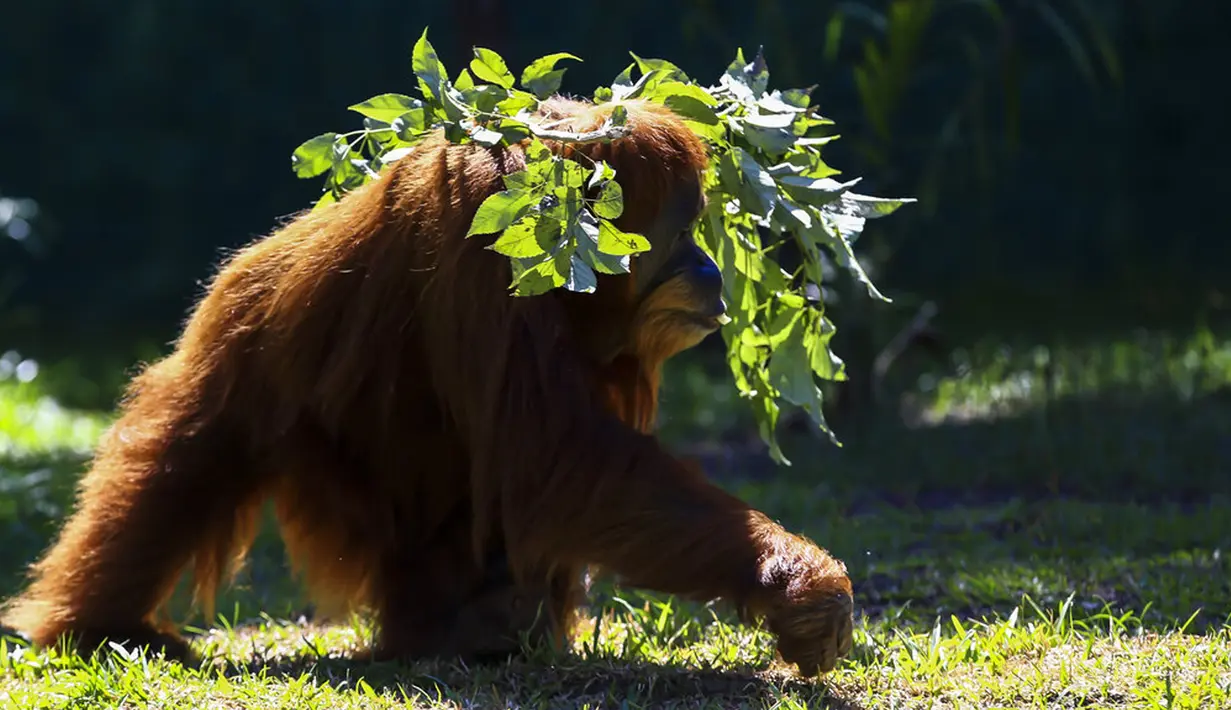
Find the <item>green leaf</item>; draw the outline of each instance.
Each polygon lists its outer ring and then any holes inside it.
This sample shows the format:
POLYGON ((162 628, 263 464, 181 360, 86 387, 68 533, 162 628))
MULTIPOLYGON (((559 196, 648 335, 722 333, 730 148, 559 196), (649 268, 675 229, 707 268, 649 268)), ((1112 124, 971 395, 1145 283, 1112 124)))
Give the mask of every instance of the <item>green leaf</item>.
POLYGON ((498 112, 498 107, 508 96, 508 92, 501 87, 489 84, 484 84, 460 92, 461 99, 476 111, 489 114, 498 112))
POLYGON ((421 36, 414 46, 412 54, 412 67, 415 74, 421 82, 421 88, 426 87, 426 92, 429 97, 440 100, 442 96, 442 85, 447 82, 447 73, 434 48, 427 38, 428 31, 426 27, 421 36))
POLYGON ((574 292, 591 293, 595 291, 597 283, 597 277, 593 269, 574 253, 570 257, 570 271, 563 285, 567 289, 574 292))
POLYGON ((632 88, 635 84, 631 77, 632 70, 636 65, 636 63, 631 63, 622 72, 615 77, 610 87, 612 93, 607 100, 618 99, 622 99, 632 88))
POLYGON ((457 79, 454 83, 454 88, 460 91, 465 92, 474 89, 476 86, 472 76, 467 68, 463 68, 459 74, 457 79))
POLYGON ((314 204, 312 210, 316 210, 323 209, 338 201, 331 191, 325 191, 314 204))
POLYGON ((559 248, 568 246, 565 232, 570 222, 571 215, 567 214, 566 210, 558 201, 549 209, 540 209, 538 224, 536 228, 536 237, 545 250, 557 253, 559 248))
POLYGON ((490 129, 478 124, 474 124, 468 131, 474 140, 481 145, 492 146, 499 144, 505 136, 502 132, 490 129))
POLYGON ((486 248, 509 257, 526 258, 539 256, 547 252, 551 244, 544 245, 540 239, 541 221, 540 214, 528 214, 504 230, 496 240, 486 248))
POLYGON ((776 90, 762 97, 757 101, 756 105, 763 110, 776 113, 795 112, 805 112, 810 105, 810 94, 815 87, 801 90, 790 90, 784 93, 776 90))
POLYGON ((571 254, 563 250, 554 255, 536 263, 526 269, 516 276, 513 285, 516 296, 533 296, 545 293, 564 284, 571 271, 571 254))
POLYGON ((333 156, 333 149, 334 141, 339 136, 331 131, 314 137, 306 141, 296 148, 292 155, 292 168, 297 176, 301 178, 309 178, 319 176, 332 167, 334 161, 333 156))
POLYGON ((643 92, 643 97, 649 100, 665 102, 667 98, 674 96, 686 96, 708 107, 714 107, 718 105, 718 100, 707 90, 694 84, 689 84, 678 81, 662 81, 643 92))
POLYGON ((743 244, 748 239, 733 235, 739 229, 738 225, 730 224, 721 206, 712 202, 707 207, 700 225, 701 241, 712 247, 707 251, 718 265, 723 275, 723 285, 732 319, 742 319, 741 314, 752 314, 760 304, 754 281, 761 277, 760 262, 743 244))
POLYGON ((383 164, 387 165, 404 157, 413 151, 413 146, 405 146, 388 151, 381 155, 381 159, 383 164))
POLYGON ((654 70, 647 73, 643 73, 635 83, 627 84, 613 85, 613 95, 616 100, 622 100, 642 97, 643 92, 657 84, 663 75, 663 70, 654 70))
POLYGON ((758 367, 753 370, 752 386, 757 394, 752 400, 754 416, 757 422, 760 436, 769 448, 770 457, 780 464, 789 466, 790 462, 782 451, 776 437, 776 431, 781 410, 775 399, 776 395, 768 378, 768 374, 764 367, 758 367))
POLYGON ((738 49, 736 59, 728 66, 727 70, 720 79, 721 84, 731 90, 740 101, 750 101, 762 95, 766 90, 768 83, 768 69, 760 48, 752 62, 745 62, 742 49, 738 49))
POLYGON ((613 180, 608 180, 603 185, 596 200, 591 207, 597 216, 607 219, 616 219, 623 213, 623 195, 621 185, 613 180))
POLYGON ((812 228, 815 221, 813 217, 812 210, 799 204, 788 196, 779 195, 777 199, 777 206, 773 213, 774 221, 786 231, 794 233, 803 233, 812 228))
POLYGON ((366 132, 366 139, 370 141, 374 141, 378 144, 384 144, 396 140, 396 135, 390 126, 390 122, 382 121, 368 117, 364 117, 363 122, 364 128, 366 132))
POLYGON ((415 108, 395 118, 391 123, 391 127, 399 139, 407 141, 415 141, 422 134, 428 130, 427 113, 426 108, 415 108))
POLYGON ((585 185, 587 170, 580 164, 573 160, 557 156, 554 160, 552 178, 557 186, 579 188, 585 185))
POLYGON ((743 116, 743 121, 747 124, 761 128, 776 129, 789 128, 795 120, 795 115, 788 113, 750 113, 743 116))
POLYGON ((720 123, 716 125, 709 125, 690 120, 684 120, 685 125, 702 138, 720 146, 725 146, 726 130, 724 125, 720 123))
POLYGON ((489 195, 479 207, 466 234, 467 237, 476 234, 488 234, 502 231, 519 219, 529 210, 533 203, 533 196, 530 192, 506 190, 489 195))
POLYGON ((778 189, 773 177, 746 151, 737 147, 732 152, 739 170, 742 177, 742 184, 747 188, 740 191, 740 197, 744 207, 755 214, 763 216, 768 215, 775 203, 778 189))
POLYGON ((527 169, 523 169, 503 176, 502 180, 507 190, 518 192, 528 192, 537 191, 545 182, 544 176, 538 172, 533 172, 527 169))
POLYGON ((861 180, 858 178, 845 182, 841 182, 828 178, 815 178, 800 176, 789 175, 777 178, 778 183, 786 193, 804 203, 819 206, 832 202, 861 180))
MULTIPOLYGON (((838 264, 844 267, 867 291, 870 296, 878 300, 890 302, 875 286, 854 253, 851 245, 858 235, 855 225, 848 221, 845 225, 840 220, 835 220, 833 214, 821 210, 820 229, 814 228, 807 233, 829 248, 838 264)), ((853 218, 861 230, 863 219, 853 218)))
POLYGON ((659 71, 664 78, 671 81, 676 82, 690 83, 691 81, 685 72, 673 63, 669 61, 661 59, 644 59, 632 52, 630 52, 640 70, 644 73, 649 73, 655 71, 659 71))
POLYGON ((702 137, 714 141, 722 140, 725 136, 726 130, 725 126, 710 107, 692 96, 683 94, 676 94, 667 97, 662 103, 683 119, 689 128, 702 137))
POLYGON ((753 282, 757 282, 762 279, 764 272, 764 258, 759 233, 754 229, 733 229, 728 231, 738 237, 731 241, 731 249, 732 263, 739 273, 744 275, 753 282))
POLYGON ((609 221, 604 220, 599 222, 598 249, 601 253, 616 256, 623 256, 648 251, 651 247, 649 241, 642 235, 622 231, 609 221))
MULTIPOLYGON (((843 214, 869 219, 875 219, 890 215, 903 205, 915 203, 915 198, 880 198, 848 192, 844 192, 838 208, 843 214)), ((848 183, 853 185, 855 181, 848 183)))
POLYGON ((473 51, 475 56, 470 63, 470 70, 480 79, 499 86, 507 90, 513 87, 515 80, 503 58, 492 50, 476 46, 473 51))
POLYGON ((554 70, 555 65, 562 59, 582 60, 574 55, 562 52, 544 56, 533 61, 523 70, 520 82, 523 87, 531 92, 540 99, 547 98, 559 89, 565 69, 554 70))
POLYGON ((441 104, 448 122, 458 122, 471 115, 472 111, 465 97, 456 89, 446 83, 441 86, 441 104))
POLYGON ((423 107, 423 102, 402 94, 394 93, 385 93, 371 98, 361 103, 349 106, 349 110, 355 111, 367 117, 388 123, 392 123, 398 117, 414 109, 423 107))
POLYGON ((781 128, 766 128, 754 125, 745 125, 744 130, 744 135, 753 146, 763 151, 772 157, 782 156, 795 144, 797 138, 789 129, 781 128))
POLYGON ((808 333, 805 340, 810 359, 810 368, 821 378, 833 381, 840 381, 847 380, 843 361, 831 351, 829 345, 835 331, 833 324, 824 318, 823 314, 819 314, 808 323, 808 333))
POLYGON ((497 104, 496 110, 500 113, 510 116, 516 117, 521 111, 533 112, 537 106, 538 102, 538 98, 533 94, 524 91, 513 89, 508 92, 508 97, 497 104))
POLYGON ((832 435, 825 423, 822 406, 822 394, 813 377, 811 359, 804 341, 807 330, 805 317, 792 320, 792 327, 771 355, 768 367, 769 380, 782 399, 800 407, 825 431, 832 435))
POLYGON ((515 144, 530 137, 530 131, 528 125, 521 121, 515 119, 505 118, 496 123, 496 130, 500 132, 507 144, 515 144))
MULTIPOLYGON (((776 176, 787 174, 795 174, 813 178, 821 178, 839 174, 840 171, 833 169, 822 160, 819 151, 807 148, 791 152, 786 158, 784 162, 772 167, 768 170, 776 176)), ((803 147, 804 143, 810 139, 802 138, 795 141, 797 149, 803 147)))
POLYGON ((363 168, 366 164, 358 154, 351 150, 349 145, 343 136, 337 136, 331 148, 331 154, 333 161, 331 178, 335 186, 345 193, 361 186, 368 180, 363 168))
POLYGON ((601 229, 598 219, 588 210, 582 210, 573 224, 573 230, 569 237, 576 240, 578 253, 586 263, 591 265, 597 272, 609 274, 629 274, 631 261, 629 254, 619 255, 607 254, 599 251, 598 245, 601 229))
POLYGON ((810 136, 806 135, 798 138, 796 144, 797 148, 806 149, 801 152, 805 154, 819 156, 819 148, 840 138, 840 135, 820 135, 810 136))
POLYGON ((601 160, 596 162, 590 178, 586 186, 589 189, 593 189, 606 181, 614 179, 616 172, 606 161, 601 160))
POLYGON ((526 144, 524 148, 525 155, 527 163, 526 169, 538 171, 549 171, 553 168, 555 155, 552 152, 541 140, 535 139, 526 144))

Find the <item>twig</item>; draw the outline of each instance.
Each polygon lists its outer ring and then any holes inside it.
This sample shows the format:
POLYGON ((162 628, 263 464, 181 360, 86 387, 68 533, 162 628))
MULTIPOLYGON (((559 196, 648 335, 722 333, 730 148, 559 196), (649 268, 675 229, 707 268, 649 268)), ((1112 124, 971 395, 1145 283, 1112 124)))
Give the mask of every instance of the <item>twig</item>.
POLYGON ((572 143, 607 142, 625 137, 630 133, 631 129, 629 125, 616 125, 606 126, 596 130, 578 133, 570 131, 562 131, 545 129, 537 127, 533 124, 527 124, 531 133, 540 139, 566 143, 572 143))

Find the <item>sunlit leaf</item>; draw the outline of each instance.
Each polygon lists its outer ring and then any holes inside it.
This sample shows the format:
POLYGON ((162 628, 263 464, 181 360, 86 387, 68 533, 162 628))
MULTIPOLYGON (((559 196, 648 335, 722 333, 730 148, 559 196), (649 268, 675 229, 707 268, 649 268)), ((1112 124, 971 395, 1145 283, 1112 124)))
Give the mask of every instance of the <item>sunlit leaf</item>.
POLYGON ((434 48, 427 38, 428 31, 426 28, 415 45, 412 54, 412 65, 413 71, 427 91, 427 97, 440 100, 442 91, 442 86, 447 80, 447 73, 434 48))
POLYGON ((563 285, 568 290, 577 292, 590 293, 594 291, 597 284, 597 277, 593 269, 574 253, 570 257, 570 263, 571 269, 563 285))
POLYGON ((599 251, 606 254, 618 256, 629 255, 650 250, 651 246, 648 240, 642 235, 622 231, 612 223, 604 220, 599 223, 598 247, 599 251))
POLYGON ((651 58, 648 59, 640 57, 634 53, 630 52, 640 70, 644 73, 648 73, 658 70, 665 79, 688 84, 690 80, 686 73, 672 62, 663 59, 651 58))
POLYGON ((349 106, 348 109, 374 119, 390 123, 398 117, 413 109, 423 107, 423 102, 402 94, 392 93, 386 93, 371 98, 363 102, 349 106))
POLYGON ((506 190, 489 195, 479 207, 465 236, 498 232, 505 229, 523 216, 530 208, 534 199, 530 192, 506 190))
POLYGON ((528 92, 513 89, 508 92, 508 97, 497 104, 496 111, 505 115, 516 118, 521 111, 532 111, 538 105, 538 99, 535 95, 528 92))
POLYGON ((592 174, 586 186, 588 189, 592 189, 609 180, 613 180, 616 174, 614 169, 606 161, 599 160, 595 164, 592 174))
POLYGON ((547 98, 559 89, 565 69, 554 70, 555 65, 561 60, 566 59, 581 61, 581 59, 570 53, 561 52, 547 55, 534 60, 523 70, 520 81, 521 85, 540 99, 547 98))
POLYGON ((598 196, 591 207, 597 216, 609 219, 616 219, 623 213, 623 192, 621 186, 613 180, 608 180, 601 188, 598 196))
POLYGON ((510 89, 514 86, 515 80, 503 58, 492 50, 475 46, 474 51, 475 58, 470 62, 470 69, 473 74, 480 79, 499 86, 505 89, 510 89))
POLYGON ((778 129, 790 127, 796 118, 794 114, 790 113, 749 113, 742 118, 746 124, 768 129, 778 129))
POLYGON ((784 154, 796 143, 796 136, 787 128, 767 128, 751 124, 744 127, 744 134, 749 142, 770 156, 775 158, 784 154))
POLYGON ((329 132, 314 137, 306 141, 296 148, 292 155, 292 167, 297 177, 308 178, 319 176, 332 167, 333 161, 332 149, 337 133, 329 132))
POLYGON ((504 137, 502 132, 490 129, 480 125, 473 125, 469 131, 470 134, 477 143, 488 146, 493 146, 501 142, 504 137))
POLYGON ((859 178, 845 182, 841 182, 828 178, 815 178, 800 176, 785 176, 777 178, 777 182, 788 194, 802 202, 818 206, 830 203, 859 182, 859 178))
POLYGON ((733 150, 736 163, 742 176, 743 184, 747 189, 741 191, 741 197, 749 197, 749 203, 743 206, 759 215, 767 215, 772 209, 776 200, 777 187, 773 178, 751 154, 739 148, 733 150))
MULTIPOLYGON (((867 219, 874 219, 890 215, 903 205, 917 202, 912 198, 880 198, 848 192, 841 195, 838 205, 830 208, 843 214, 860 217, 867 219)), ((855 181, 850 181, 847 185, 853 185, 855 181)))
POLYGON ((511 257, 526 258, 539 256, 547 252, 550 247, 550 243, 545 247, 540 241, 540 217, 536 214, 528 214, 504 230, 496 240, 487 248, 503 255, 511 257))
POLYGON ((499 86, 488 84, 483 84, 462 91, 458 86, 461 100, 473 108, 469 113, 494 114, 498 111, 497 107, 508 98, 508 91, 499 86))
POLYGON ((571 254, 562 251, 550 257, 538 262, 526 269, 516 277, 513 286, 515 295, 524 297, 540 295, 563 285, 571 272, 571 254))

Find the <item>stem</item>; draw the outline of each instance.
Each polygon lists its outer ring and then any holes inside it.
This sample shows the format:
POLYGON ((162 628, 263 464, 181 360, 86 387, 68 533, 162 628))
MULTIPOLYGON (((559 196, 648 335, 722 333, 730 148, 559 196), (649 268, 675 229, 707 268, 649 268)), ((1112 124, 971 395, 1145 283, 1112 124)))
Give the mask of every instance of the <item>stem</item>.
POLYGON ((628 126, 609 126, 595 130, 578 133, 570 131, 560 131, 540 128, 532 124, 527 124, 531 133, 536 137, 543 140, 549 140, 564 143, 572 143, 607 142, 627 136, 631 130, 628 126))

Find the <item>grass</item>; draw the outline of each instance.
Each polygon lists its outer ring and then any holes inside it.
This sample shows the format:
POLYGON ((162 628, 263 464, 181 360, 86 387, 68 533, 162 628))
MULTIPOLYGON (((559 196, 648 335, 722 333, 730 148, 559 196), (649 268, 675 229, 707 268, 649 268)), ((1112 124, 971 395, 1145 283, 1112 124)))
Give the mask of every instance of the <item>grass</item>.
MULTIPOLYGON (((299 616, 307 600, 289 577, 274 529, 263 530, 249 564, 218 604, 228 612, 193 640, 212 661, 193 670, 122 653, 91 660, 30 649, 14 638, 0 644, 0 700, 17 707, 148 707, 301 708, 469 707, 1200 708, 1231 708, 1231 398, 1231 339, 1200 327, 1178 336, 1155 332, 1092 343, 1055 341, 975 343, 958 353, 950 369, 910 373, 907 423, 888 421, 840 433, 846 445, 837 451, 807 433, 789 436, 790 470, 766 470, 757 452, 709 458, 717 480, 794 529, 802 530, 847 562, 856 591, 858 621, 853 651, 837 670, 818 681, 800 681, 774 660, 770 635, 737 625, 724 609, 599 583, 581 633, 567 653, 538 648, 530 658, 507 665, 467 668, 454 663, 374 664, 347 659, 370 635, 364 619, 323 627, 299 616)), ((38 379, 22 384, 0 379, 0 594, 18 588, 21 570, 44 546, 70 503, 73 480, 108 415, 65 410, 44 396, 38 379)), ((697 367, 683 367, 666 402, 667 431, 677 444, 743 425, 741 406, 697 367)), ((176 613, 194 625, 205 626, 177 597, 176 613)))

